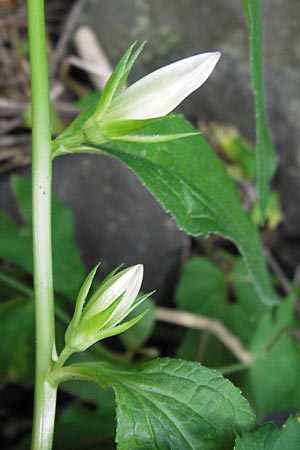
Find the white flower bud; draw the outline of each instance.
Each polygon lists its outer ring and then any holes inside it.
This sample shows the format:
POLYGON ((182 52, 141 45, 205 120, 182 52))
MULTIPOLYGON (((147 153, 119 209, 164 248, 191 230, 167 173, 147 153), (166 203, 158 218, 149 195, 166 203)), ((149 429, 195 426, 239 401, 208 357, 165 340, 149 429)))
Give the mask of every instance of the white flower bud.
POLYGON ((128 314, 149 295, 144 296, 136 301, 142 283, 143 275, 143 265, 138 264, 109 277, 103 283, 87 303, 85 307, 83 305, 94 276, 96 271, 96 267, 88 276, 79 294, 73 318, 66 332, 66 346, 73 351, 83 351, 97 341, 104 338, 118 334, 126 330, 135 324, 144 314, 138 316, 120 325, 119 325, 128 314))
POLYGON ((112 122, 124 120, 144 120, 163 116, 167 114, 177 107, 182 101, 205 82, 212 72, 220 57, 220 52, 214 52, 210 53, 205 53, 186 58, 161 68, 149 74, 132 85, 114 99, 112 101, 107 109, 103 118, 105 122, 112 122))

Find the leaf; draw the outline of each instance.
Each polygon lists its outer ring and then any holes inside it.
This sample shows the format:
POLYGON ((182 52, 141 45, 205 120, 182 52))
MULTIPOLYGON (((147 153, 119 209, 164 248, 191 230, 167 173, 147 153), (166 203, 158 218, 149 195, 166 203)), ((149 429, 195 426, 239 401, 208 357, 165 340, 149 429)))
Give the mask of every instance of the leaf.
POLYGON ((260 202, 261 221, 264 223, 268 192, 268 186, 274 172, 276 165, 275 156, 269 132, 265 106, 265 102, 263 72, 263 29, 260 14, 259 0, 243 0, 243 3, 248 24, 249 32, 250 61, 252 80, 252 87, 255 98, 256 122, 256 160, 257 182, 257 190, 260 202))
POLYGON ((223 319, 226 307, 227 291, 227 286, 225 278, 222 272, 217 265, 206 258, 197 256, 190 259, 184 265, 182 275, 176 288, 175 297, 176 304, 179 308, 193 313, 200 314, 219 319, 223 319))
POLYGON ((272 423, 263 424, 263 425, 253 432, 246 432, 242 433, 242 436, 238 436, 234 450, 299 450, 300 434, 300 417, 290 417, 280 430, 272 423))
POLYGON ((262 304, 252 283, 242 258, 237 258, 230 274, 230 278, 236 299, 236 303, 231 304, 228 315, 228 319, 226 322, 232 332, 238 336, 244 345, 248 346, 259 323, 262 315, 267 312, 267 308, 262 304))
POLYGON ((292 295, 290 298, 284 301, 277 311, 275 318, 270 312, 263 315, 251 342, 250 349, 253 355, 253 362, 250 369, 250 383, 257 408, 261 414, 264 414, 276 410, 300 409, 300 388, 299 384, 300 362, 300 354, 299 347, 290 333, 293 325, 294 317, 294 299, 292 295))
POLYGON ((30 234, 28 230, 23 228, 19 228, 13 220, 7 215, 4 212, 0 211, 0 258, 15 264, 21 268, 27 273, 32 274, 33 270, 32 253, 30 234))
POLYGON ((137 369, 130 372, 117 371, 105 363, 91 363, 70 366, 56 370, 56 375, 60 374, 60 379, 76 378, 93 380, 104 387, 111 385, 115 391, 117 407, 117 434, 118 450, 174 450, 226 450, 233 447, 234 433, 252 429, 255 424, 254 415, 246 400, 241 396, 240 391, 218 373, 204 367, 197 363, 168 359, 159 359, 144 364, 137 369))
POLYGON ((0 385, 8 381, 12 382, 21 381, 31 381, 33 377, 34 359, 34 352, 33 348, 34 338, 34 324, 33 303, 22 300, 12 300, 0 303, 0 340, 1 344, 0 361, 0 385))
MULTIPOLYGON (((74 239, 74 230, 73 219, 69 208, 53 198, 52 203, 52 230, 54 285, 56 291, 71 299, 75 300, 76 295, 85 276, 85 270, 80 255, 79 250, 74 239)), ((1 233, 4 246, 0 245, 0 249, 1 257, 10 261, 19 266, 29 274, 33 273, 31 242, 32 210, 31 203, 31 185, 30 180, 15 176, 12 179, 12 185, 22 217, 25 223, 24 227, 18 228, 12 221, 11 228, 7 225, 5 228, 5 233, 1 233)))
MULTIPOLYGON (((184 264, 182 274, 175 292, 175 301, 179 309, 221 320, 224 324, 228 315, 229 305, 227 303, 227 285, 224 275, 218 266, 206 257, 193 257, 184 264)), ((201 361, 204 365, 216 367, 228 363, 228 353, 221 342, 212 335, 204 334, 197 330, 187 330, 183 339, 177 351, 177 356, 181 358, 201 361)))
MULTIPOLYGON (((174 216, 179 227, 193 235, 207 235, 211 233, 218 233, 230 239, 237 245, 245 260, 262 301, 270 307, 278 302, 270 282, 256 229, 242 208, 236 190, 225 169, 202 136, 198 135, 177 141, 152 144, 147 145, 143 144, 114 141, 114 149, 108 145, 86 147, 85 151, 107 153, 119 159, 131 168, 162 205, 168 211, 174 216)), ((167 117, 144 129, 142 133, 148 136, 152 134, 190 133, 196 131, 182 117, 167 117)))
POLYGON ((56 425, 55 430, 54 448, 58 450, 79 450, 97 448, 109 440, 113 442, 115 431, 115 412, 114 403, 106 405, 102 405, 100 410, 88 409, 78 405, 71 405, 64 409, 56 425))

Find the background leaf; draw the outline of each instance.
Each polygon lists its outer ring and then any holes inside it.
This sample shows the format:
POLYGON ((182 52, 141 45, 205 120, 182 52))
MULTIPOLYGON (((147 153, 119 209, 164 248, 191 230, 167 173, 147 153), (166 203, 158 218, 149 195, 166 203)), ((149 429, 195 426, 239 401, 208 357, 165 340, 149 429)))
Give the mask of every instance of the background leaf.
MULTIPOLYGON (((176 141, 151 144, 147 146, 145 144, 114 141, 113 148, 109 145, 104 145, 100 147, 89 146, 85 151, 107 153, 119 159, 130 167, 158 200, 175 218, 179 227, 193 235, 216 233, 220 234, 230 239, 236 244, 243 256, 254 281, 260 297, 263 302, 270 306, 277 303, 276 296, 270 282, 256 229, 252 222, 243 210, 236 190, 225 169, 201 134, 176 141)), ((194 128, 181 117, 172 115, 142 130, 142 134, 148 135, 186 133, 195 132, 194 128)))
POLYGON ((260 14, 259 0, 243 0, 243 4, 248 24, 249 32, 250 63, 252 79, 252 87, 255 98, 256 124, 256 162, 257 190, 260 202, 261 223, 264 221, 268 194, 268 186, 274 172, 276 165, 275 156, 269 132, 265 106, 263 70, 263 29, 260 14))
MULTIPOLYGON (((225 277, 220 268, 215 263, 204 257, 194 256, 184 264, 182 274, 175 292, 175 301, 178 307, 182 310, 206 316, 210 318, 220 320, 224 323, 229 313, 230 306, 227 302, 228 291, 225 277)), ((177 356, 181 358, 201 361, 205 365, 212 367, 220 366, 225 364, 232 360, 230 353, 226 350, 224 346, 217 338, 210 334, 196 330, 187 330, 183 339, 177 351, 177 356)))
POLYGON ((108 441, 113 445, 115 430, 115 408, 113 404, 102 404, 100 409, 89 409, 80 405, 71 405, 64 409, 56 425, 55 430, 54 448, 57 450, 89 450, 103 448, 106 450, 110 448, 114 450, 115 446, 109 446, 108 441))
MULTIPOLYGON (((75 300, 82 281, 85 276, 85 269, 81 259, 79 250, 74 239, 74 228, 72 216, 69 208, 58 201, 54 198, 52 204, 52 230, 53 252, 54 285, 55 291, 62 294, 66 297, 75 300)), ((15 176, 12 179, 12 185, 18 204, 21 215, 24 221, 23 225, 19 227, 9 216, 2 212, 0 214, 0 257, 8 261, 13 263, 32 276, 33 270, 31 241, 31 224, 32 220, 31 199, 31 185, 30 180, 15 176)))
POLYGON ((243 433, 242 436, 237 437, 236 444, 234 450, 299 450, 300 434, 300 422, 299 417, 290 417, 280 431, 275 424, 270 423, 264 424, 252 433, 247 432, 243 433))
POLYGON ((0 385, 8 381, 14 382, 17 381, 31 381, 33 377, 34 363, 34 351, 33 347, 34 337, 34 322, 33 303, 22 300, 12 300, 0 303, 0 323, 1 321, 0 334, 1 349, 0 356, 0 385))
POLYGON ((290 298, 284 301, 275 314, 266 313, 261 317, 260 322, 255 332, 250 346, 250 350, 253 354, 253 361, 250 372, 250 383, 258 411, 263 414, 276 410, 300 409, 300 388, 299 384, 300 362, 300 353, 299 344, 291 334, 295 316, 294 309, 295 300, 292 295, 290 298))

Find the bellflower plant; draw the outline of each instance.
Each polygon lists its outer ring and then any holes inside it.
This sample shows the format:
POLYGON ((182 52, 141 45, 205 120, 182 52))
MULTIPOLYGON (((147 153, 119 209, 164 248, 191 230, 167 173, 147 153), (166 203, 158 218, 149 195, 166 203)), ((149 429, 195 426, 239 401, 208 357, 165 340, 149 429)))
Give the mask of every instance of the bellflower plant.
MULTIPOLYGON (((213 70, 221 54, 217 52, 193 56, 164 67, 148 75, 124 90, 124 86, 131 69, 143 46, 134 51, 132 46, 126 51, 107 82, 97 105, 93 105, 77 117, 55 140, 51 141, 49 90, 43 0, 28 0, 28 13, 32 99, 32 185, 34 284, 36 335, 36 362, 34 415, 32 437, 32 450, 51 450, 52 446, 58 385, 62 382, 75 379, 102 380, 106 387, 110 382, 115 389, 112 373, 118 379, 119 370, 103 362, 71 364, 65 366, 66 361, 72 353, 86 350, 99 340, 122 333, 137 323, 144 316, 145 311, 126 321, 126 317, 151 294, 138 297, 143 277, 143 267, 140 263, 119 272, 114 271, 104 280, 88 301, 87 299, 97 267, 90 272, 79 291, 74 313, 65 333, 65 347, 57 358, 56 346, 51 234, 51 193, 52 159, 58 155, 75 152, 104 153, 101 144, 114 140, 137 141, 149 143, 176 139, 196 134, 193 130, 182 133, 176 131, 172 134, 138 135, 134 133, 154 123, 170 112, 190 94, 204 83, 213 70)), ((159 380, 164 376, 164 367, 157 369, 160 373, 159 380)), ((179 388, 178 393, 186 390, 179 388)))

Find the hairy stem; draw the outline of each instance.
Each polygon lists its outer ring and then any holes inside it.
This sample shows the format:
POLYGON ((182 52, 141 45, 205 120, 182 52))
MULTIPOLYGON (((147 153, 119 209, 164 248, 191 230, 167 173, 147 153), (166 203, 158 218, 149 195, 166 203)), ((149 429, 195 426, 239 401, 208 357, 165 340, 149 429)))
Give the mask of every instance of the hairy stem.
POLYGON ((55 352, 54 310, 52 264, 51 229, 51 179, 52 173, 51 150, 50 115, 48 71, 46 45, 44 10, 43 0, 28 0, 28 21, 31 75, 32 107, 32 184, 33 228, 34 285, 35 303, 36 337, 36 365, 34 411, 34 419, 32 441, 32 450, 51 450, 52 444, 56 402, 56 388, 47 382, 47 377, 53 366, 53 359, 55 352))

